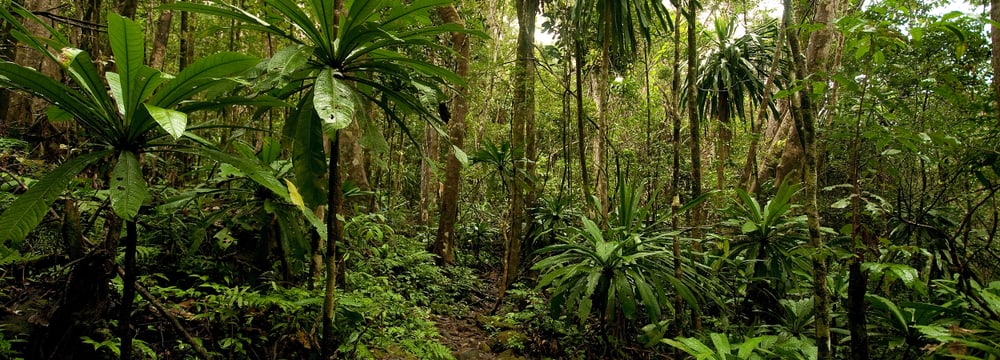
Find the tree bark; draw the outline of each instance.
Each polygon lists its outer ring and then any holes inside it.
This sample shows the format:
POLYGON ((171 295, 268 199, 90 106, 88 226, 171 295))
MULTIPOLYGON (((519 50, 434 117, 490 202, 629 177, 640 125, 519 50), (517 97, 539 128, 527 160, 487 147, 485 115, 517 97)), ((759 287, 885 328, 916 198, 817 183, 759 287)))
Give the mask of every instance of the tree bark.
POLYGON ((425 124, 424 128, 423 149, 423 156, 421 160, 420 185, 420 208, 419 215, 420 224, 430 226, 432 222, 431 215, 437 202, 438 194, 438 180, 434 170, 439 162, 439 152, 440 144, 439 135, 431 124, 425 124))
MULTIPOLYGON (((691 195, 692 199, 699 197, 702 192, 702 170, 701 166, 700 121, 697 105, 697 94, 698 90, 697 83, 698 74, 696 33, 697 29, 697 1, 689 0, 687 12, 687 59, 688 71, 687 78, 688 84, 687 109, 690 123, 691 141, 691 158, 692 174, 691 195)), ((695 250, 700 250, 700 239, 702 235, 701 226, 704 219, 705 213, 703 204, 699 203, 692 208, 693 216, 693 227, 692 236, 695 240, 693 244, 695 250)), ((700 315, 692 308, 692 316, 695 330, 700 331, 701 327, 700 315)))
POLYGON ((330 141, 330 154, 328 192, 328 207, 326 215, 326 228, 328 236, 324 256, 326 272, 324 302, 322 316, 322 358, 327 359, 333 359, 338 347, 338 342, 334 332, 335 296, 338 274, 338 253, 337 246, 343 241, 343 223, 338 219, 338 215, 342 214, 342 198, 340 172, 339 164, 340 150, 339 136, 335 135, 330 141))
POLYGON ((178 66, 178 71, 182 70, 193 62, 194 54, 195 13, 183 12, 181 13, 180 28, 179 57, 178 66))
POLYGON ((508 287, 516 280, 519 272, 525 213, 524 189, 526 180, 522 174, 527 169, 524 154, 527 136, 533 135, 526 132, 526 124, 533 122, 535 108, 534 97, 535 66, 534 61, 534 34, 538 0, 515 0, 519 29, 517 48, 517 62, 514 74, 513 114, 511 124, 511 146, 514 155, 513 174, 511 183, 510 222, 511 229, 506 240, 501 283, 498 300, 502 300, 508 287))
MULTIPOLYGON (((455 226, 457 219, 457 199, 460 191, 462 163, 458 159, 453 148, 449 154, 446 167, 444 190, 442 195, 441 208, 437 236, 432 248, 433 253, 438 256, 438 263, 443 264, 455 264, 455 226)), ((459 148, 463 147, 466 127, 465 121, 468 113, 468 105, 465 98, 468 92, 465 87, 456 87, 456 93, 452 101, 451 118, 446 121, 449 125, 449 138, 451 145, 459 148)), ((454 31, 451 35, 451 44, 457 55, 455 72, 460 78, 468 79, 469 72, 470 47, 468 34, 454 31)), ((437 10, 445 23, 452 23, 464 27, 465 25, 453 4, 437 10)))
POLYGON ((582 194, 582 199, 588 211, 592 213, 596 210, 591 197, 591 185, 587 166, 586 151, 585 121, 586 117, 583 96, 583 67, 586 62, 582 34, 582 32, 577 31, 574 36, 575 84, 576 115, 577 117, 576 125, 577 135, 577 149, 579 160, 581 176, 582 194))
MULTIPOLYGON (((818 350, 817 358, 821 360, 832 359, 829 304, 830 296, 827 281, 827 263, 825 246, 820 229, 817 194, 818 190, 817 158, 815 137, 816 113, 811 97, 813 93, 812 81, 819 81, 823 79, 806 81, 804 88, 798 92, 795 122, 804 154, 803 170, 805 202, 805 209, 811 246, 815 252, 812 259, 816 339, 818 350)), ((797 34, 788 33, 788 38, 794 66, 796 81, 802 81, 810 75, 821 75, 826 73, 829 53, 829 47, 833 34, 833 26, 832 21, 835 15, 835 4, 830 0, 818 0, 813 4, 814 22, 825 26, 811 33, 805 55, 801 51, 797 34)), ((790 22, 791 0, 784 0, 785 10, 783 20, 787 29, 790 22)))
MULTIPOLYGON (((326 272, 324 295, 324 301, 322 311, 322 336, 321 355, 323 359, 335 359, 339 343, 335 333, 334 319, 336 304, 336 299, 335 295, 339 270, 338 265, 340 258, 337 247, 343 240, 344 225, 340 220, 343 213, 340 166, 340 139, 339 130, 328 139, 329 155, 327 201, 326 223, 327 239, 324 256, 326 272)), ((331 33, 339 34, 339 24, 344 11, 344 0, 333 0, 333 17, 331 33)))
POLYGON ((593 157, 592 162, 595 185, 596 197, 599 202, 599 213, 602 225, 607 225, 609 212, 608 173, 607 175, 608 134, 609 90, 611 59, 610 55, 611 29, 611 5, 606 1, 601 9, 602 13, 601 18, 606 20, 601 23, 603 35, 601 43, 601 56, 597 81, 597 108, 598 114, 597 135, 593 140, 593 157))
MULTIPOLYGON (((345 128, 341 130, 339 135, 341 144, 344 144, 345 148, 341 155, 341 165, 345 171, 344 178, 363 192, 370 189, 366 165, 366 158, 364 149, 361 143, 361 139, 363 135, 363 131, 357 119, 354 120, 345 128)), ((359 206, 367 205, 366 196, 354 196, 344 200, 344 204, 345 210, 353 211, 359 206)), ((370 207, 367 211, 371 211, 370 207)))
MULTIPOLYGON (((990 34, 992 51, 991 60, 991 64, 993 72, 992 84, 996 105, 998 109, 995 113, 997 115, 998 125, 1000 125, 1000 79, 997 78, 1000 77, 1000 29, 997 25, 991 25, 991 30, 990 34)), ((1000 23, 1000 0, 990 0, 990 20, 994 24, 1000 23)))
MULTIPOLYGON (((161 12, 157 22, 157 26, 153 41, 152 49, 150 57, 150 66, 156 69, 163 71, 164 69, 164 63, 171 25, 173 12, 169 10, 165 10, 161 12)), ((168 4, 172 3, 172 0, 166 0, 163 4, 168 4)))
POLYGON ((125 256, 124 261, 125 273, 122 279, 124 285, 121 304, 120 306, 118 335, 120 339, 120 359, 125 360, 131 360, 133 351, 132 346, 132 339, 133 333, 131 323, 131 316, 135 295, 135 288, 127 284, 134 284, 137 278, 136 269, 137 223, 135 219, 126 220, 125 256))
MULTIPOLYGON (((688 26, 687 35, 687 81, 688 93, 686 98, 691 140, 691 166, 692 170, 691 189, 691 198, 696 198, 701 195, 702 191, 701 140, 701 127, 699 113, 697 107, 697 94, 698 90, 697 83, 698 72, 696 35, 697 29, 697 3, 693 0, 689 0, 689 5, 686 13, 688 26)), ((699 204, 692 209, 693 219, 693 237, 697 239, 701 237, 701 227, 704 215, 703 206, 699 204)))

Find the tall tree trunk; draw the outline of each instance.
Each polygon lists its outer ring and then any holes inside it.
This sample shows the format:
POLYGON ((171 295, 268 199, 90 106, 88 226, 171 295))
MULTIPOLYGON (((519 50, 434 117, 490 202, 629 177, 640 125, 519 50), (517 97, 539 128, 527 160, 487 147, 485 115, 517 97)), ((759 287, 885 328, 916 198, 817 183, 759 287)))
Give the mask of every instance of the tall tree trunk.
POLYGON ((180 29, 179 54, 178 71, 182 70, 193 62, 194 54, 194 50, 195 14, 188 12, 181 12, 180 29))
POLYGON ((535 79, 534 48, 534 39, 535 21, 539 0, 515 0, 519 29, 517 48, 517 62, 514 75, 513 114, 511 124, 511 145, 514 154, 513 177, 511 183, 510 224, 511 228, 506 242, 501 283, 499 291, 499 300, 503 299, 507 288, 516 280, 519 270, 525 213, 524 188, 525 180, 522 173, 526 168, 524 153, 526 136, 533 136, 526 132, 526 124, 534 121, 534 83, 535 79))
POLYGON ((992 85, 996 103, 998 110, 995 111, 998 121, 998 125, 1000 125, 1000 79, 997 78, 1000 77, 1000 29, 996 24, 1000 23, 1000 0, 990 0, 990 19, 992 22, 990 35, 992 48, 991 63, 993 72, 992 85))
MULTIPOLYGON (((154 36, 152 49, 150 57, 150 66, 161 71, 165 70, 164 67, 164 63, 170 32, 173 12, 169 10, 162 10, 158 19, 156 31, 154 36)), ((172 3, 172 0, 166 0, 163 4, 168 4, 172 3)))
MULTIPOLYGON (((699 197, 702 192, 702 180, 700 130, 701 128, 699 114, 697 107, 697 82, 698 74, 696 34, 697 30, 697 1, 689 0, 686 16, 688 25, 687 32, 687 63, 688 67, 687 78, 688 93, 687 98, 687 108, 690 125, 691 139, 691 161, 692 170, 691 199, 699 197)), ((692 235, 695 239, 694 246, 696 250, 700 250, 699 242, 702 235, 701 227, 705 214, 703 204, 697 204, 693 209, 693 230, 692 235)), ((692 309, 692 314, 695 330, 701 330, 700 315, 692 309)))
POLYGON ((75 3, 80 20, 93 26, 88 26, 82 27, 79 41, 79 45, 82 50, 86 51, 91 55, 92 59, 99 60, 103 60, 108 46, 106 39, 102 39, 102 33, 98 26, 105 25, 102 18, 103 10, 102 12, 103 0, 77 0, 75 3))
POLYGON ((584 48, 584 44, 582 32, 576 31, 574 35, 575 89, 576 111, 577 149, 580 167, 582 188, 581 187, 583 201, 590 213, 596 211, 591 196, 591 187, 587 165, 586 154, 586 149, 585 122, 586 116, 583 97, 583 68, 586 62, 584 48))
MULTIPOLYGON (((689 0, 688 8, 686 14, 688 26, 687 31, 687 82, 688 94, 686 99, 691 139, 691 167, 692 171, 691 188, 691 198, 696 198, 702 194, 701 142, 701 127, 699 113, 697 107, 697 79, 698 75, 696 34, 697 30, 697 1, 689 0)), ((701 227, 704 215, 703 205, 696 205, 693 209, 693 235, 696 239, 701 237, 701 227)))
MULTIPOLYGON (((680 229, 680 217, 677 213, 681 203, 680 177, 681 159, 681 131, 682 121, 679 109, 680 105, 679 95, 681 91, 680 78, 680 29, 679 25, 681 15, 679 10, 674 25, 673 38, 675 46, 673 46, 673 66, 672 71, 670 103, 666 110, 672 122, 671 130, 672 156, 671 195, 672 225, 674 229, 680 229)), ((674 277, 678 279, 682 278, 681 238, 679 234, 673 238, 674 277)), ((676 336, 683 336, 684 327, 682 313, 683 303, 679 291, 674 298, 675 314, 674 319, 676 336)), ((678 348, 675 352, 675 357, 680 357, 680 351, 678 348)))
POLYGON ((334 334, 335 296, 338 274, 338 253, 337 246, 343 241, 343 225, 337 216, 343 213, 340 171, 339 164, 340 152, 339 133, 330 139, 330 156, 328 186, 328 208, 326 214, 326 229, 328 236, 324 255, 326 272, 324 302, 322 316, 322 357, 326 359, 333 359, 339 344, 334 334))
MULTIPOLYGON (((11 61, 15 59, 17 51, 16 41, 10 33, 12 23, 4 22, 0 24, 0 60, 11 61)), ((9 126, 8 119, 8 111, 12 97, 15 93, 5 88, 0 88, 0 121, 0 137, 7 137, 7 127, 9 126)))
MULTIPOLYGON (((339 164, 340 160, 340 138, 338 129, 328 140, 329 156, 327 198, 326 224, 327 239, 324 257, 326 272, 324 295, 324 302, 322 310, 322 336, 321 353, 323 359, 335 359, 339 341, 335 335, 334 319, 336 306, 336 299, 335 295, 339 270, 338 267, 340 258, 337 247, 343 240, 344 224, 340 221, 343 211, 343 201, 341 187, 342 183, 339 164)), ((333 24, 331 32, 335 34, 339 33, 339 24, 344 11, 344 0, 333 0, 333 24)))
POLYGON ((438 194, 438 180, 434 170, 439 162, 439 157, 440 139, 436 129, 430 124, 425 124, 424 128, 423 151, 423 156, 421 160, 419 216, 420 224, 427 226, 431 226, 431 215, 437 202, 438 194))
POLYGON ((852 187, 851 200, 851 247, 853 255, 849 267, 848 302, 847 308, 848 314, 848 325, 851 336, 851 360, 866 360, 870 359, 865 299, 868 283, 868 274, 860 266, 865 260, 867 229, 863 228, 861 208, 860 159, 860 153, 862 130, 862 121, 864 116, 865 102, 869 84, 868 80, 871 74, 871 64, 870 59, 867 64, 855 120, 850 159, 850 182, 852 187))
MULTIPOLYGON (((360 125, 360 122, 355 119, 345 128, 341 130, 339 134, 341 144, 344 144, 345 148, 341 155, 341 165, 345 173, 344 178, 360 190, 365 191, 369 190, 370 188, 366 166, 366 158, 364 149, 361 142, 363 131, 360 125)), ((344 200, 344 206, 346 211, 354 211, 356 206, 363 206, 367 205, 366 196, 356 196, 344 200)), ((371 211, 371 208, 361 211, 371 211)))
MULTIPOLYGON (((457 200, 460 191, 462 163, 457 158, 455 150, 451 150, 447 161, 444 188, 441 204, 441 211, 437 235, 432 248, 433 253, 438 256, 438 262, 444 264, 455 264, 455 227, 458 207, 457 200)), ((466 127, 465 121, 468 113, 468 105, 465 98, 468 92, 465 87, 457 87, 455 95, 452 100, 451 118, 447 120, 451 145, 459 148, 463 147, 466 127)), ((451 35, 451 44, 457 55, 456 62, 456 74, 464 79, 468 79, 469 73, 470 47, 468 34, 454 31, 451 35)), ((463 27, 465 26, 454 5, 438 8, 438 12, 445 23, 452 23, 463 27)))
POLYGON ((599 72, 597 80, 597 108, 598 114, 597 135, 594 139, 593 162, 596 197, 600 203, 599 204, 601 223, 607 226, 610 201, 608 190, 609 184, 607 169, 608 141, 610 141, 608 135, 609 90, 611 59, 610 55, 611 33, 611 7, 610 2, 603 2, 604 6, 601 8, 603 21, 601 24, 603 35, 601 43, 601 59, 599 65, 599 72))
MULTIPOLYGON (((816 113, 811 97, 813 93, 812 83, 821 79, 806 81, 804 88, 800 90, 796 99, 798 103, 795 119, 796 126, 804 153, 803 173, 806 201, 805 205, 810 243, 815 252, 812 259, 816 339, 818 350, 817 359, 827 360, 832 358, 829 305, 830 297, 827 281, 827 260, 820 225, 817 194, 818 190, 817 158, 815 138, 816 113)), ((830 0, 818 0, 813 4, 814 22, 825 26, 811 33, 806 53, 802 54, 798 38, 795 33, 789 33, 788 38, 794 66, 796 81, 801 81, 812 75, 825 74, 829 53, 829 46, 833 34, 832 21, 835 15, 835 3, 830 0)), ((786 23, 786 28, 792 22, 790 18, 791 0, 784 0, 785 10, 783 19, 786 23)))

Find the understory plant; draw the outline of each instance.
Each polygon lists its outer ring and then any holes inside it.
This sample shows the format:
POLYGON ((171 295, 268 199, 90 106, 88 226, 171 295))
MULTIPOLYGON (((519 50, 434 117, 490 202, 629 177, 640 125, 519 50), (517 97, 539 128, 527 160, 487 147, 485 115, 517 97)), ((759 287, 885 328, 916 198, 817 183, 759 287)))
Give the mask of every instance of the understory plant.
POLYGON ((645 218, 645 208, 639 205, 637 189, 620 180, 618 191, 618 205, 611 225, 603 231, 593 220, 581 218, 582 227, 568 227, 568 235, 560 237, 563 242, 539 250, 538 254, 551 254, 534 265, 532 269, 541 272, 537 289, 551 289, 550 308, 555 316, 568 314, 583 324, 596 315, 607 341, 609 324, 620 328, 634 322, 643 314, 648 322, 658 322, 664 308, 672 306, 667 295, 672 292, 679 295, 693 308, 698 308, 699 301, 692 291, 691 277, 686 276, 686 281, 673 276, 673 255, 669 245, 680 231, 660 231, 645 228, 641 220, 645 218))

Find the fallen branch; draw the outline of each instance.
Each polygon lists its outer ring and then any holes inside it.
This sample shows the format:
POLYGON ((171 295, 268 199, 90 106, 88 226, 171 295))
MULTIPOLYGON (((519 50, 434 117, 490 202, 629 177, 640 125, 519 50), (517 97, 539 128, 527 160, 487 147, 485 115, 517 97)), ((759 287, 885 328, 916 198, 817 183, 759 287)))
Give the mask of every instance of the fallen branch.
MULTIPOLYGON (((143 298, 149 302, 157 309, 159 313, 163 315, 194 349, 198 352, 202 359, 208 359, 212 358, 209 354, 182 325, 177 318, 169 313, 164 305, 154 298, 154 297, 147 289, 137 282, 133 283, 134 287, 141 296, 143 298)), ((124 278, 124 269, 120 266, 117 267, 118 274, 124 278)))

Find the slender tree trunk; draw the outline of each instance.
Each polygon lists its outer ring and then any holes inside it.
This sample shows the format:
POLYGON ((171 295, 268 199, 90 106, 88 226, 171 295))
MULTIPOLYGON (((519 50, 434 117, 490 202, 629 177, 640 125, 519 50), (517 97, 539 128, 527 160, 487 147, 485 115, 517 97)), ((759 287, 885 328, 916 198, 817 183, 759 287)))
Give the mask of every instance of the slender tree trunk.
POLYGON ((185 68, 193 62, 194 54, 195 13, 183 12, 181 13, 180 28, 180 42, 178 70, 181 70, 185 68))
POLYGON ((330 139, 330 154, 328 192, 328 207, 326 215, 326 228, 328 236, 324 255, 326 272, 324 301, 322 317, 322 358, 327 359, 333 359, 339 345, 334 332, 335 296, 338 274, 338 254, 337 245, 343 241, 343 225, 337 216, 342 214, 342 198, 339 162, 340 152, 339 133, 330 139))
MULTIPOLYGON (((444 191, 442 195, 441 210, 437 236, 432 248, 434 254, 438 255, 438 262, 444 264, 453 264, 455 260, 455 226, 457 219, 458 203, 457 199, 460 191, 462 165, 452 149, 449 154, 445 177, 444 191)), ((465 122, 468 111, 468 105, 465 98, 468 92, 465 87, 458 87, 452 102, 451 118, 447 121, 449 125, 449 138, 452 145, 461 148, 464 142, 466 126, 465 122)), ((451 36, 451 44, 457 55, 455 73, 466 80, 469 75, 470 46, 468 34, 454 31, 451 36)), ((453 4, 437 9, 444 23, 452 23, 464 27, 465 25, 453 4)))
MULTIPOLYGON (((820 228, 817 194, 818 190, 817 163, 815 136, 816 115, 811 97, 813 93, 812 82, 808 81, 797 97, 797 116, 793 116, 804 153, 803 175, 806 200, 805 209, 811 245, 816 253, 813 257, 813 279, 816 339, 819 360, 827 360, 832 358, 832 350, 830 334, 830 296, 827 281, 827 263, 825 247, 820 228)), ((832 20, 835 14, 833 1, 827 0, 818 0, 814 5, 814 23, 823 24, 824 28, 811 32, 806 54, 802 54, 797 35, 793 33, 788 34, 788 38, 797 82, 805 79, 811 74, 825 73, 830 40, 832 40, 832 20)), ((792 23, 790 18, 791 4, 790 0, 785 0, 784 20, 788 24, 792 23)))
MULTIPOLYGON (((697 33, 697 1, 689 0, 687 12, 687 63, 688 67, 687 80, 688 84, 687 109, 690 123, 691 141, 691 158, 692 174, 691 195, 692 199, 699 197, 702 192, 702 178, 700 132, 701 125, 696 101, 698 89, 697 84, 698 73, 696 31, 697 33)), ((701 227, 705 214, 703 204, 698 204, 693 209, 693 230, 692 235, 695 239, 694 246, 696 250, 700 250, 701 227)), ((692 314, 695 330, 701 330, 700 315, 692 308, 692 314)))
POLYGON ((107 41, 103 39, 102 33, 98 27, 105 24, 102 18, 103 10, 102 12, 103 0, 79 0, 75 2, 80 20, 93 26, 82 27, 80 35, 79 44, 81 49, 88 52, 93 59, 104 59, 108 45, 107 41))
POLYGON ((419 215, 421 224, 427 226, 431 226, 431 215, 437 202, 438 194, 438 180, 434 170, 439 162, 439 154, 440 142, 439 135, 430 123, 424 125, 423 155, 421 163, 420 188, 420 210, 419 215))
POLYGON ((583 68, 586 62, 583 41, 581 32, 577 31, 574 36, 575 82, 576 113, 577 119, 576 123, 577 133, 577 148, 579 160, 581 176, 583 201, 589 212, 593 213, 596 209, 591 198, 591 187, 587 165, 586 154, 586 146, 585 125, 586 114, 584 110, 583 90, 583 68))
MULTIPOLYGON (((15 59, 17 52, 16 40, 10 35, 10 29, 12 24, 5 22, 0 24, 0 60, 11 61, 15 59)), ((8 122, 8 110, 10 106, 11 98, 15 93, 5 88, 0 88, 0 121, 0 137, 7 137, 9 123, 8 122)))
POLYGON ((503 299, 507 288, 516 280, 519 270, 525 212, 524 189, 525 179, 521 173, 527 169, 523 151, 526 144, 525 137, 533 135, 526 132, 526 124, 534 121, 534 83, 535 79, 534 48, 534 37, 535 21, 539 0, 516 0, 519 29, 517 48, 517 63, 514 76, 513 112, 511 145, 514 154, 513 175, 510 188, 511 194, 510 224, 511 228, 506 242, 501 283, 499 294, 499 300, 503 299))
POLYGON ((1000 125, 1000 79, 997 78, 1000 77, 1000 28, 995 24, 1000 23, 1000 0, 990 0, 990 19, 992 22, 990 35, 992 51, 991 60, 991 64, 993 72, 992 85, 996 103, 998 110, 994 112, 997 115, 998 125, 1000 125))
POLYGON ((126 221, 125 256, 125 274, 122 280, 124 285, 119 317, 119 328, 118 330, 121 343, 120 346, 120 359, 125 360, 131 360, 133 351, 132 346, 132 335, 131 314, 135 297, 135 290, 134 286, 128 286, 135 283, 137 278, 136 270, 137 223, 135 219, 126 221))
MULTIPOLYGON (((151 50, 150 61, 151 67, 160 70, 164 70, 164 61, 168 44, 173 12, 169 10, 165 10, 160 12, 159 18, 157 22, 157 26, 153 41, 152 52, 151 50)), ((163 4, 169 4, 173 2, 170 0, 166 0, 163 4)))
MULTIPOLYGON (((696 198, 702 194, 701 138, 701 127, 699 113, 697 107, 697 79, 698 75, 696 34, 697 30, 697 1, 689 0, 689 6, 686 14, 688 26, 687 31, 687 80, 688 94, 686 99, 691 139, 691 165, 692 169, 691 198, 696 198)), ((693 209, 693 235, 696 239, 701 237, 701 227, 704 215, 703 205, 696 205, 693 209)))
MULTIPOLYGON (((674 229, 680 229, 680 217, 677 213, 681 203, 680 177, 681 157, 681 131, 682 121, 679 109, 680 104, 679 95, 681 91, 680 78, 680 23, 681 12, 678 10, 673 33, 674 46, 673 53, 673 62, 671 86, 670 103, 666 110, 667 114, 672 121, 671 129, 672 157, 671 192, 672 224, 674 229)), ((673 238, 674 276, 679 279, 682 277, 681 239, 679 234, 673 238)), ((678 292, 674 298, 676 336, 683 336, 683 318, 682 313, 683 304, 681 296, 678 292)), ((680 357, 680 349, 675 350, 675 356, 680 357)))
MULTIPOLYGON (((323 359, 335 359, 339 342, 335 334, 334 320, 336 305, 336 291, 338 275, 338 262, 340 258, 337 247, 343 240, 343 224, 340 220, 343 212, 343 201, 341 188, 340 159, 340 138, 338 129, 328 140, 329 156, 327 198, 326 224, 327 239, 324 258, 326 271, 324 302, 322 312, 322 340, 321 350, 323 359)), ((333 0, 333 20, 332 33, 339 33, 339 24, 344 11, 343 6, 343 0, 333 0)))
POLYGON ((608 176, 607 172, 608 138, 609 88, 611 60, 610 54, 611 30, 611 5, 606 1, 601 9, 604 20, 601 24, 604 34, 601 44, 601 57, 597 82, 597 108, 598 114, 597 135, 594 139, 593 162, 596 196, 599 202, 600 217, 602 225, 607 225, 609 209, 608 176))
POLYGON ((866 98, 869 82, 871 64, 870 59, 867 64, 854 126, 854 132, 851 147, 850 170, 850 180, 852 188, 851 205, 851 215, 852 229, 851 234, 853 255, 849 267, 848 302, 848 325, 851 336, 851 360, 866 360, 870 359, 865 299, 868 283, 868 275, 860 266, 865 260, 865 239, 867 232, 862 226, 860 168, 860 153, 862 125, 866 98))

